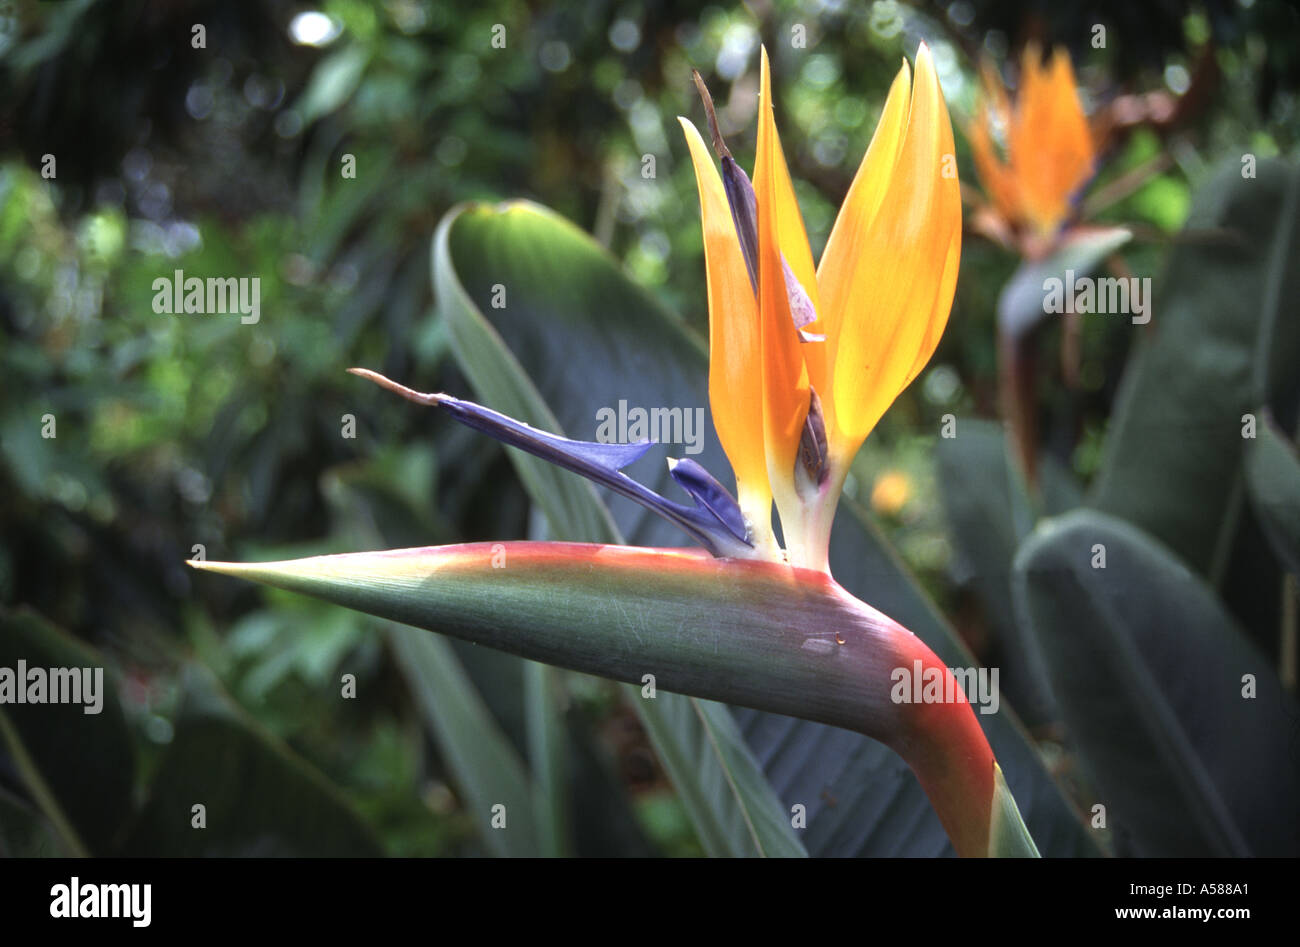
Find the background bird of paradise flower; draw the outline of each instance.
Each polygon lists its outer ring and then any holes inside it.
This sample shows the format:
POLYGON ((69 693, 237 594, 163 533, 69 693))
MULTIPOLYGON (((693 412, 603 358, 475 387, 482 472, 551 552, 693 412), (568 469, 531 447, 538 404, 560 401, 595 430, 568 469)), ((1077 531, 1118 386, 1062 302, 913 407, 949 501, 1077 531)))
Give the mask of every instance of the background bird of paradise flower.
MULTIPOLYGON (((873 432, 850 474, 830 556, 837 579, 924 638, 946 661, 999 666, 1004 694, 1030 735, 1002 714, 990 736, 1044 854, 1295 853, 1294 759, 1274 712, 1295 706, 1297 337, 1282 302, 1294 296, 1296 23, 1290 7, 1260 0, 1248 7, 1212 2, 1179 17, 1118 6, 1097 24, 1082 6, 776 4, 763 10, 545 7, 489 2, 465 19, 425 3, 324 3, 324 21, 288 5, 19 4, 0 26, 0 322, 4 323, 0 481, 0 666, 25 653, 104 661, 114 670, 116 701, 93 723, 0 710, 11 723, 0 758, 0 839, 10 852, 775 853, 946 854, 946 837, 897 757, 851 733, 755 712, 664 713, 648 722, 616 686, 461 646, 299 599, 186 576, 186 557, 259 559, 475 539, 547 537, 561 520, 579 537, 678 542, 636 510, 516 468, 502 450, 360 387, 341 370, 359 363, 508 409, 511 398, 573 436, 591 436, 601 406, 704 406, 705 282, 693 176, 673 118, 698 114, 689 70, 705 73, 731 145, 751 168, 760 39, 772 50, 778 121, 816 257, 902 60, 927 41, 953 117, 962 184, 978 184, 967 128, 979 113, 982 63, 1020 96, 1024 47, 1069 49, 1096 149, 1096 174, 1071 201, 1077 219, 1130 231, 1131 241, 1075 268, 1159 277, 1154 320, 1145 328, 1108 316, 1032 321, 1033 477, 1002 435, 997 326, 1027 271, 1015 251, 967 232, 952 317, 934 359, 873 432), (153 314, 151 281, 178 268, 196 276, 261 276, 263 321, 153 314), (480 207, 450 219, 429 282, 431 233, 457 202, 529 197, 566 216, 480 207), (204 784, 222 831, 178 834, 164 815, 204 784), (217 746, 262 778, 255 785, 203 768, 217 746), (502 797, 530 817, 493 833, 486 813, 502 797), (37 794, 14 746, 27 747, 49 793, 37 794), (56 736, 78 750, 70 761, 40 753, 56 736), (194 21, 208 24, 205 51, 187 42, 194 21), (806 805, 806 828, 788 828, 794 804, 806 805), (57 156, 56 178, 41 178, 44 154, 57 156)), ((660 454, 633 471, 668 491, 660 454)), ((704 457, 726 470, 712 433, 704 457)))

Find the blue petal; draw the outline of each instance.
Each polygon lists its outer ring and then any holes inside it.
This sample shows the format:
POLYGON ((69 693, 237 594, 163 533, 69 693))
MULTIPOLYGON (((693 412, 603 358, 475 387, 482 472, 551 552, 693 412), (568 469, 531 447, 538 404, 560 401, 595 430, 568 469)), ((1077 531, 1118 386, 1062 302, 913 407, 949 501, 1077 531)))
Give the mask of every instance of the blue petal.
POLYGON ((739 540, 747 542, 747 529, 742 512, 736 501, 721 483, 700 464, 688 458, 680 460, 669 459, 670 476, 692 496, 698 506, 706 510, 729 530, 739 540))
POLYGON ((655 443, 647 440, 629 444, 592 442, 571 439, 548 433, 483 406, 446 395, 437 395, 437 404, 463 424, 511 445, 516 446, 558 465, 574 469, 590 466, 612 472, 616 472, 640 459, 655 443))
POLYGON ((416 403, 441 408, 458 421, 508 445, 513 446, 587 478, 645 506, 678 525, 715 556, 738 555, 751 549, 739 509, 726 490, 697 463, 683 460, 674 467, 673 476, 697 502, 693 508, 670 501, 622 473, 621 469, 643 456, 654 443, 647 441, 630 444, 609 444, 575 440, 548 433, 481 405, 439 393, 422 394, 365 369, 348 369, 351 373, 364 377, 416 403), (680 476, 675 472, 685 464, 689 466, 680 476))

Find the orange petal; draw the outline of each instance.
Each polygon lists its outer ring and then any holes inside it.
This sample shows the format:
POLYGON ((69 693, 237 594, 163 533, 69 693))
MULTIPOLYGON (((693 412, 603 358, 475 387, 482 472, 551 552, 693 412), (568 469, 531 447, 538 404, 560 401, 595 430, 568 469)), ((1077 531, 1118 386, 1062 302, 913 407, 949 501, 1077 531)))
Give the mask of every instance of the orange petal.
MULTIPOLYGON (((781 233, 795 233, 787 218, 794 200, 774 124, 767 53, 763 49, 756 162, 754 180, 758 214, 759 272, 759 304, 761 328, 761 368, 763 387, 764 431, 769 479, 780 508, 784 491, 792 490, 795 461, 809 401, 809 379, 799 338, 791 317, 782 261, 781 233)), ((797 242, 786 258, 796 275, 800 275, 797 242)), ((811 296, 816 285, 815 279, 805 288, 811 296)), ((800 220, 797 234, 804 233, 800 220)), ((807 251, 806 236, 802 247, 807 251)))
POLYGON ((1005 89, 992 63, 985 62, 980 70, 984 92, 974 123, 967 128, 967 134, 978 175, 985 192, 1001 216, 1009 222, 1018 221, 1021 215, 1017 186, 1010 167, 999 155, 994 145, 991 132, 992 123, 998 122, 1009 135, 1011 119, 1005 89))
MULTIPOLYGON (((861 308, 863 300, 853 294, 861 289, 855 283, 856 269, 866 250, 866 242, 889 185, 904 134, 911 93, 911 71, 905 60, 889 91, 879 123, 834 224, 821 259, 817 275, 824 306, 823 320, 828 353, 836 352, 841 328, 849 314, 861 308)), ((820 388, 828 431, 835 431, 837 406, 834 398, 829 396, 833 383, 834 357, 828 354, 831 364, 826 372, 827 377, 820 388)))
POLYGON ((916 72, 905 127, 900 129, 896 111, 903 97, 892 92, 876 136, 887 153, 889 142, 901 132, 896 161, 874 163, 870 150, 858 177, 869 179, 853 187, 841 216, 846 235, 844 246, 829 245, 822 267, 822 293, 834 321, 832 385, 836 416, 831 453, 850 457, 892 402, 925 363, 941 335, 950 310, 960 248, 961 207, 951 124, 928 48, 922 44, 916 57, 916 72))
MULTIPOLYGON (((787 263, 807 294, 818 316, 817 322, 804 326, 805 331, 816 334, 824 333, 824 325, 814 262, 806 230, 775 122, 770 126, 775 153, 774 176, 776 205, 777 243, 787 263)), ((824 376, 825 360, 825 343, 803 343, 802 351, 813 385, 820 387, 824 376)), ((761 70, 767 71, 769 67, 765 49, 761 57, 761 70)), ((762 89, 770 89, 770 72, 767 80, 763 80, 762 89)))
MULTIPOLYGON (((701 208, 708 291, 710 359, 709 388, 711 412, 721 442, 737 478, 737 491, 745 507, 745 497, 769 497, 766 510, 771 513, 763 434, 762 375, 756 370, 761 358, 758 307, 745 264, 721 178, 705 144, 694 124, 680 117, 694 167, 701 208)), ((762 510, 745 510, 759 516, 762 510)))
POLYGON ((1094 155, 1086 118, 1083 112, 1068 55, 1062 50, 1055 51, 1050 66, 1043 65, 1039 46, 1029 43, 1022 58, 1021 87, 1010 137, 1010 158, 1025 216, 1042 233, 1054 232, 1070 211, 1070 198, 1091 174, 1094 155))
POLYGON ((1054 165, 1058 176, 1059 186, 1068 199, 1091 176, 1095 158, 1090 128, 1079 98, 1078 89, 1068 52, 1062 47, 1054 52, 1051 68, 1051 84, 1054 102, 1054 126, 1053 151, 1057 158, 1054 165))
POLYGON ((929 362, 941 338, 949 317, 959 271, 962 230, 959 211, 956 223, 952 228, 947 251, 944 259, 941 277, 935 286, 935 294, 925 332, 912 365, 906 376, 903 386, 905 389, 929 362))
POLYGON ((855 266, 861 258, 866 240, 889 186, 905 131, 911 94, 911 72, 905 60, 891 87, 874 135, 847 194, 828 239, 818 270, 818 280, 825 306, 824 320, 828 338, 836 334, 847 313, 853 308, 851 294, 855 266))
MULTIPOLYGON (((816 268, 813 264, 813 249, 809 245, 809 235, 803 225, 803 218, 798 200, 794 194, 794 182, 790 180, 790 173, 775 122, 771 124, 772 142, 776 156, 774 164, 776 195, 776 240, 791 270, 803 286, 819 316, 823 314, 816 286, 816 268)), ((820 318, 818 323, 804 327, 811 332, 820 332, 820 318)), ((767 52, 764 48, 762 69, 767 71, 767 52)), ((763 82, 763 88, 770 86, 771 78, 770 74, 763 82)), ((758 178, 758 168, 754 168, 754 177, 758 178)))

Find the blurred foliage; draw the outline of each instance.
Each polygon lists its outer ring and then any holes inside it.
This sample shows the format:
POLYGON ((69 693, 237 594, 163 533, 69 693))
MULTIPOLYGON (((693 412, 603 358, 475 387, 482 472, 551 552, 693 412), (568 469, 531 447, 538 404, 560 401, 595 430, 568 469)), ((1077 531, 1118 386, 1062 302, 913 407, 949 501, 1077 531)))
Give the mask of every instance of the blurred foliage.
MULTIPOLYGON (((1290 154, 1297 145, 1300 15, 1279 0, 1110 5, 1106 49, 1091 46, 1095 4, 798 0, 735 5, 593 0, 577 5, 488 0, 468 8, 417 0, 322 0, 323 22, 291 2, 2 0, 0 21, 0 606, 26 606, 104 652, 119 673, 128 726, 141 746, 135 785, 143 790, 177 732, 187 667, 205 667, 243 709, 340 789, 393 854, 456 854, 483 850, 377 621, 289 596, 190 575, 185 558, 282 558, 355 548, 347 491, 365 491, 373 531, 385 547, 525 536, 529 504, 501 450, 487 439, 393 406, 390 397, 342 372, 359 363, 432 390, 464 391, 429 289, 429 239, 442 213, 464 199, 536 198, 586 228, 691 328, 704 332, 706 309, 695 186, 674 116, 701 117, 689 70, 705 74, 733 149, 749 165, 760 40, 772 50, 778 118, 816 255, 820 251, 900 60, 928 40, 954 115, 962 180, 974 180, 961 124, 972 114, 979 57, 1009 60, 1029 37, 1070 47, 1091 109, 1131 92, 1186 93, 1202 53, 1215 65, 1212 91, 1175 127, 1140 128, 1116 141, 1090 190, 1097 192, 1164 154, 1164 167, 1097 217, 1138 231, 1122 262, 1132 274, 1155 275, 1209 166, 1225 156, 1290 154), (184 275, 259 277, 262 319, 251 327, 234 315, 158 315, 152 308, 154 279, 184 275), (357 700, 336 697, 343 672, 357 675, 357 700), (205 26, 205 47, 193 46, 194 24, 205 26)), ((997 417, 996 299, 1017 261, 969 236, 950 325, 932 364, 889 413, 856 462, 847 493, 878 508, 881 526, 979 654, 988 646, 987 622, 952 557, 932 457, 942 415, 997 417)), ((610 684, 572 677, 564 720, 593 779, 617 782, 631 799, 621 851, 698 852, 698 842, 633 716, 610 684)), ((1078 344, 1078 385, 1063 385, 1058 324, 1041 333, 1042 445, 1086 484, 1093 476, 1133 334, 1122 320, 1085 319, 1078 344)), ((519 694, 491 659, 456 648, 517 751, 528 753, 519 694)), ((16 806, 17 776, 0 762, 0 826, 16 806)))

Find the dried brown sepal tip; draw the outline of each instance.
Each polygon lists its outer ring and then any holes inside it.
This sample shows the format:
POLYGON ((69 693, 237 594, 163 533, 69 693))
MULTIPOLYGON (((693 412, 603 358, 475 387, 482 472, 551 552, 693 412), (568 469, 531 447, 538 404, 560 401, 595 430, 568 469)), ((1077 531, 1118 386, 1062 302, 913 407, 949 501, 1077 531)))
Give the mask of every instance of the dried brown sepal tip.
POLYGON ((399 395, 407 400, 420 405, 435 406, 441 405, 447 396, 437 393, 426 393, 418 392, 400 384, 378 373, 368 369, 354 367, 347 369, 348 373, 367 379, 386 389, 399 395))
POLYGON ((703 79, 698 70, 692 69, 692 77, 703 103, 705 109, 713 146, 715 151, 720 157, 732 158, 732 156, 721 135, 712 98, 703 79))

